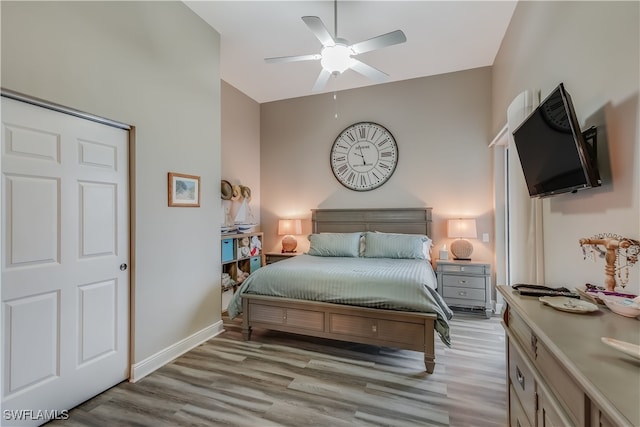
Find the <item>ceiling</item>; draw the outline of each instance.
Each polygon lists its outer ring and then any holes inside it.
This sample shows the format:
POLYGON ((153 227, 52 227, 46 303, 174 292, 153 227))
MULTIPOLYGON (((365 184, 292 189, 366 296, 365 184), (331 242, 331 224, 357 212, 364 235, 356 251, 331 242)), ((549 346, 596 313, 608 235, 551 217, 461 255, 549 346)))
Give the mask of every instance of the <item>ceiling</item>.
MULTIPOLYGON (((357 59, 388 74, 390 81, 399 81, 492 65, 516 5, 516 0, 486 1, 479 0, 471 1, 369 1, 337 1, 337 34, 352 44, 399 29, 405 33, 407 42, 358 55, 357 59)), ((367 86, 375 83, 350 69, 336 77, 332 77, 323 91, 313 93, 312 88, 321 69, 320 61, 312 61, 266 64, 263 58, 319 53, 322 45, 302 20, 301 16, 318 16, 333 36, 334 30, 334 2, 305 0, 292 1, 185 1, 186 5, 221 34, 221 78, 259 103, 367 86)))

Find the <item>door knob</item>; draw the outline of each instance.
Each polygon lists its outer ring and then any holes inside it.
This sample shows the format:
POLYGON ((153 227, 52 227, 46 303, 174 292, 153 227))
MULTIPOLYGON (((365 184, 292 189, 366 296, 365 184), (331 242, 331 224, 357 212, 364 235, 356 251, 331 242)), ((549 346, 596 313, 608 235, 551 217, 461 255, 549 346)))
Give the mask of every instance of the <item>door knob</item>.
POLYGON ((128 267, 126 263, 122 263, 119 268, 120 268, 121 271, 125 271, 128 267))

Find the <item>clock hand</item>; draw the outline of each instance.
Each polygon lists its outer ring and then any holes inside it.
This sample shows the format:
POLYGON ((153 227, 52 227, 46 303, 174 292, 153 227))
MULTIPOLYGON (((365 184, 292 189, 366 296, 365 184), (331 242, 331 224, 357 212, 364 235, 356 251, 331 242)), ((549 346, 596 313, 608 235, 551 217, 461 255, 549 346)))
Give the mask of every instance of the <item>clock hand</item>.
POLYGON ((359 147, 361 155, 360 153, 361 158, 362 156, 363 162, 363 166, 366 166, 366 161, 364 155, 362 151, 362 146, 360 145, 359 147))

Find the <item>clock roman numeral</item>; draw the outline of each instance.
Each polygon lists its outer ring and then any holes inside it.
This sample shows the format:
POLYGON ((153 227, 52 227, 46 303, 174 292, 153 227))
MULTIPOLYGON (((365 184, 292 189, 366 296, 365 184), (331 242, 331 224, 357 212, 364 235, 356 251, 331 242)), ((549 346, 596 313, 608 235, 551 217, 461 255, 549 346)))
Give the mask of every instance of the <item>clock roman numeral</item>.
POLYGON ((366 128, 359 128, 358 131, 360 140, 361 139, 366 139, 366 132, 367 134, 366 128))
POLYGON ((340 156, 338 156, 334 157, 334 162, 339 162, 346 161, 346 156, 344 155, 340 156))
POLYGON ((377 143, 378 147, 384 146, 383 145, 390 141, 389 138, 386 138, 377 143))
POLYGON ((360 176, 360 185, 364 187, 365 186, 367 185, 366 175, 362 174, 360 176))
POLYGON ((346 164, 344 164, 339 167, 338 166, 337 172, 341 175, 345 173, 348 169, 348 165, 346 164))
POLYGON ((353 142, 357 141, 356 140, 356 138, 350 133, 352 132, 348 132, 344 135, 347 137, 353 142))
POLYGON ((355 179, 355 173, 353 171, 347 176, 346 181, 352 185, 355 179))
POLYGON ((384 163, 380 163, 378 166, 381 168, 388 170, 390 170, 390 166, 384 163))
POLYGON ((387 157, 393 157, 394 154, 393 151, 385 151, 380 153, 380 157, 384 158, 387 157))

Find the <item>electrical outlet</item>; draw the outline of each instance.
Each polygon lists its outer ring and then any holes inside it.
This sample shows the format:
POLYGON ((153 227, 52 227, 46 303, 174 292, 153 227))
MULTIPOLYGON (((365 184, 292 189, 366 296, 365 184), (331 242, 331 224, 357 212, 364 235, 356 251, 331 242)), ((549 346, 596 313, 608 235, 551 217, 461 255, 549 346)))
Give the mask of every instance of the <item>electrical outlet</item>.
POLYGON ((486 243, 489 242, 489 233, 483 233, 482 236, 482 241, 486 243))

